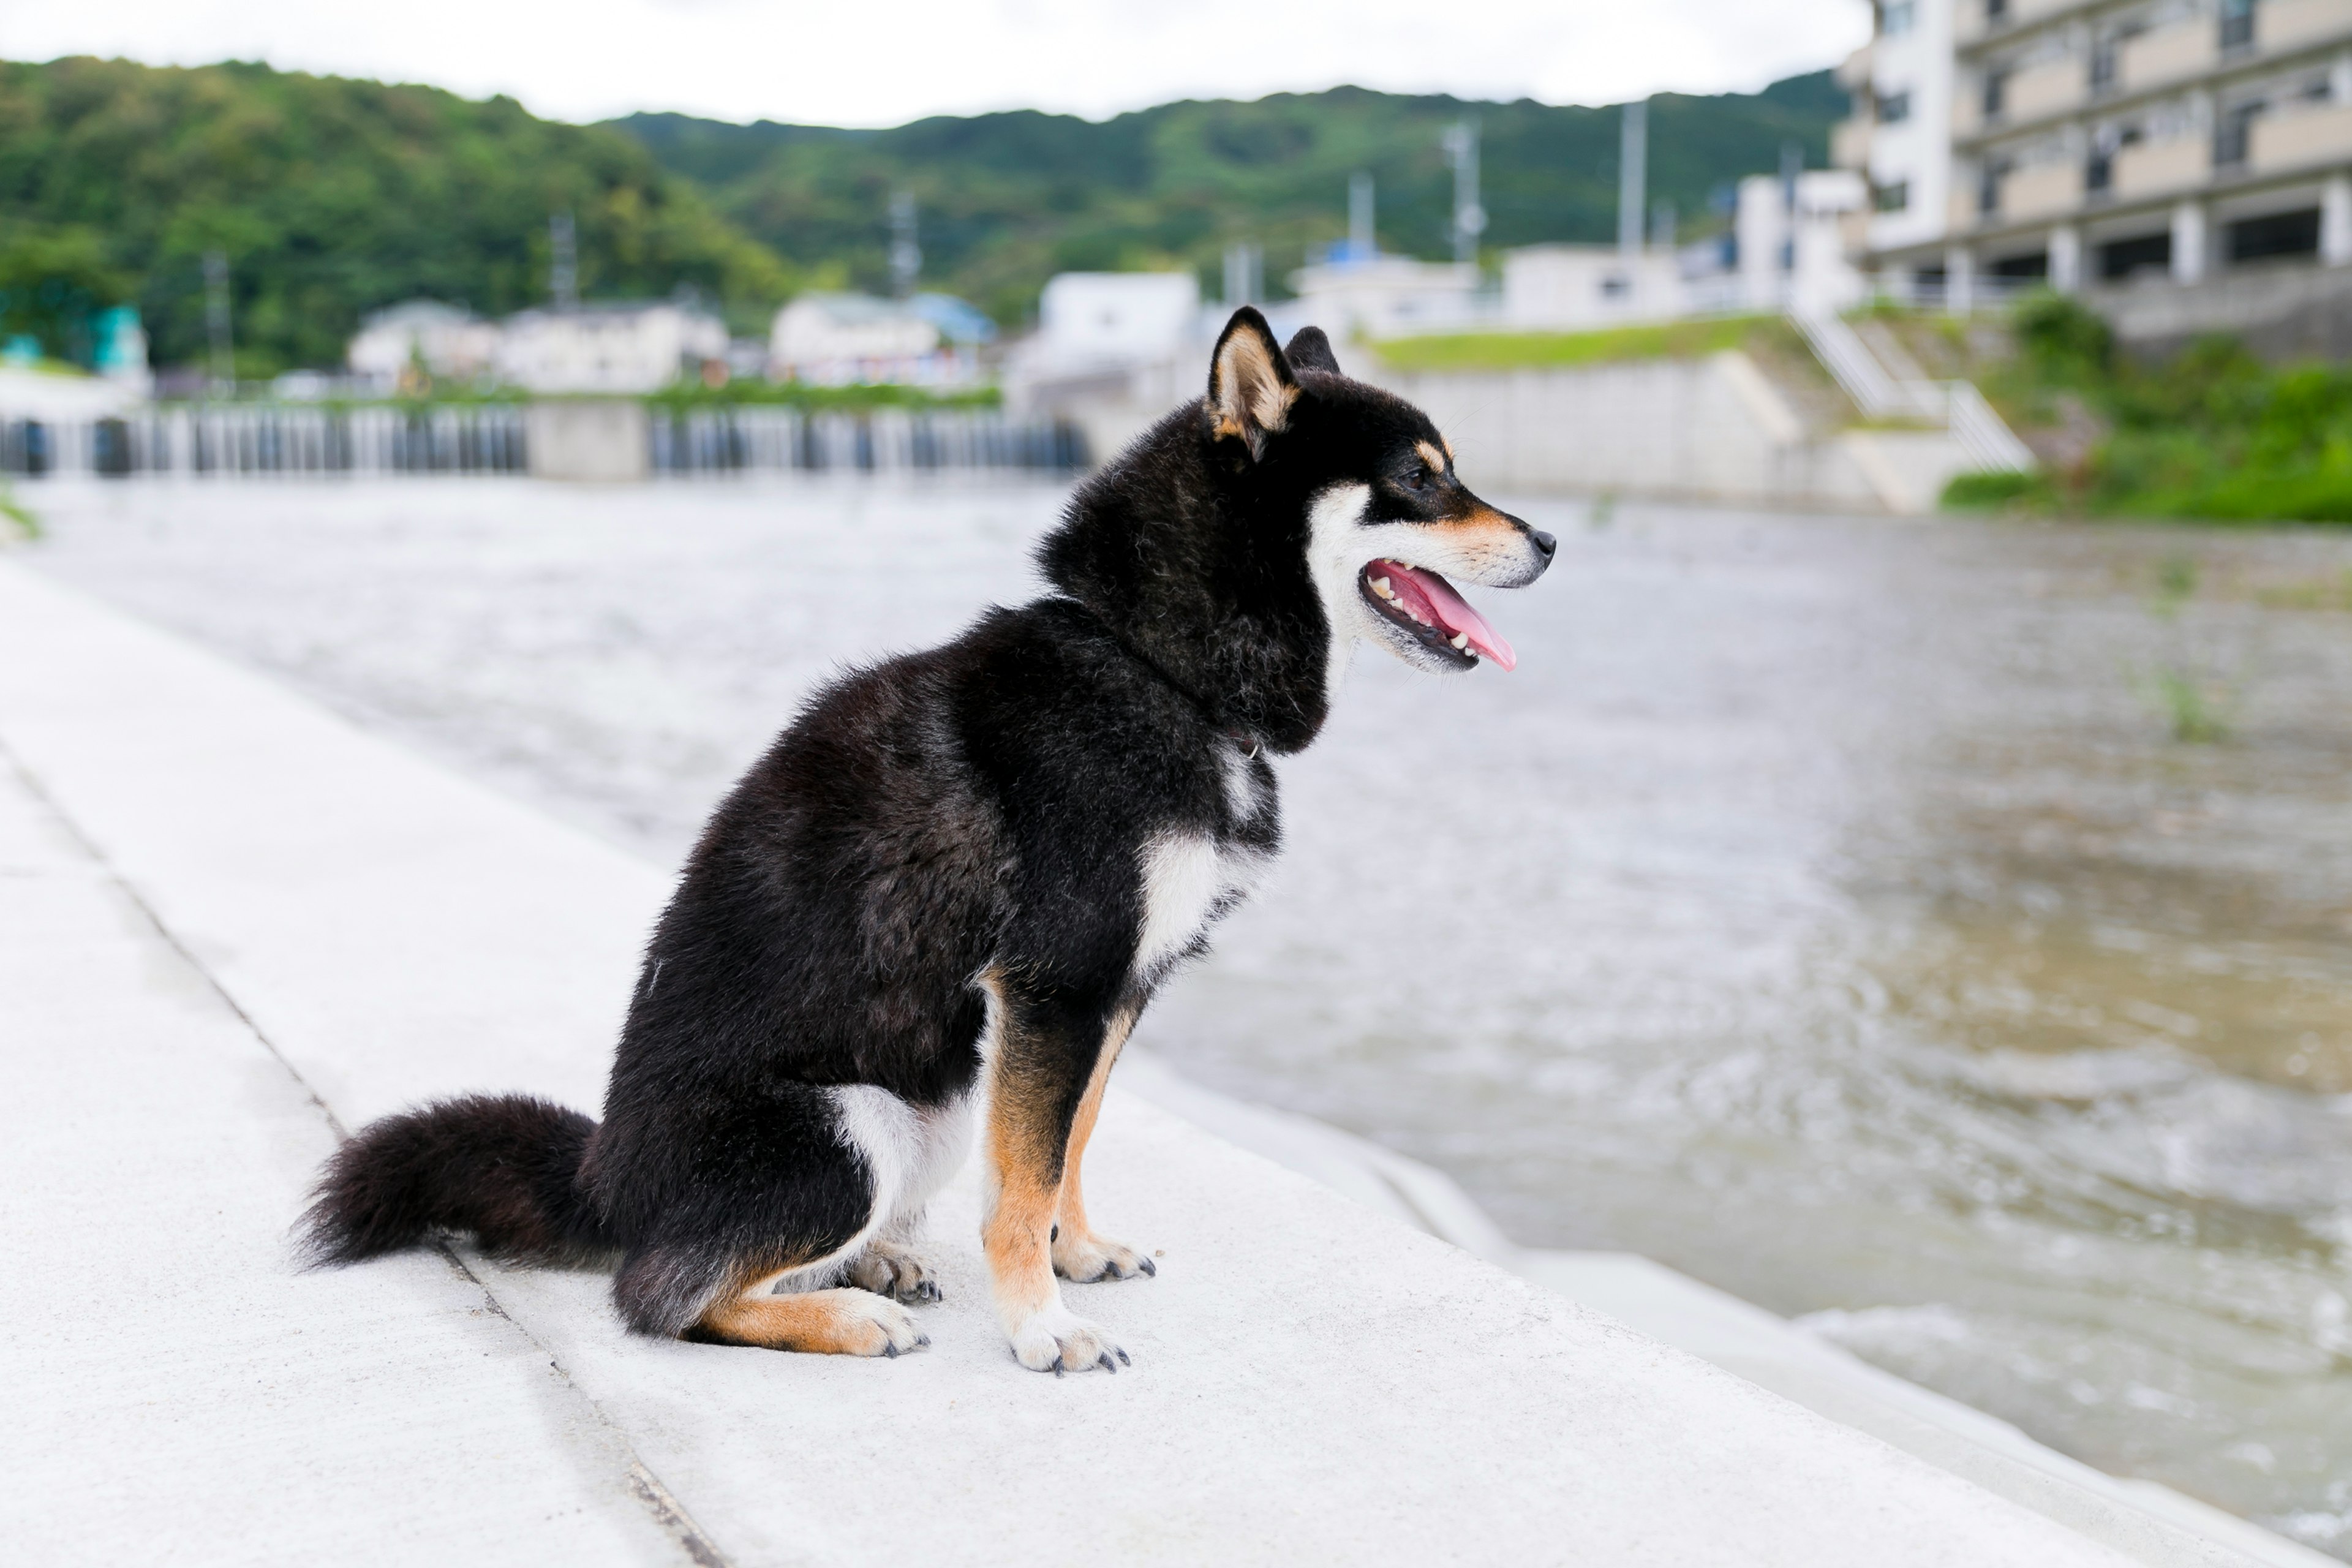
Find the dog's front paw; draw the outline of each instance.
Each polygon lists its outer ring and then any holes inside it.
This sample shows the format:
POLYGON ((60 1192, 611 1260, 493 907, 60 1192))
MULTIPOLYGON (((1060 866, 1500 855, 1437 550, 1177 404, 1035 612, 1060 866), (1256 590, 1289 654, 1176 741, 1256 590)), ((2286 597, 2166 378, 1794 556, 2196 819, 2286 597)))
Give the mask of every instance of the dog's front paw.
POLYGON ((877 1242, 869 1245, 847 1270, 850 1282, 864 1289, 908 1304, 936 1303, 942 1298, 932 1270, 919 1252, 894 1244, 877 1242))
POLYGON ((850 1299, 840 1312, 842 1350, 849 1354, 894 1358, 930 1345, 929 1336, 921 1333, 911 1316, 894 1302, 874 1296, 858 1300, 856 1291, 841 1292, 850 1299))
POLYGON ((1056 1305, 1031 1314, 1012 1335, 1012 1347, 1016 1359, 1029 1370, 1059 1373, 1099 1368, 1115 1373, 1120 1365, 1131 1364, 1129 1356, 1100 1329, 1056 1305))
POLYGON ((1157 1274, 1156 1267, 1150 1258, 1135 1249, 1089 1232, 1075 1232, 1065 1226, 1056 1235, 1051 1247, 1053 1265, 1056 1273, 1075 1282, 1086 1283, 1157 1274))

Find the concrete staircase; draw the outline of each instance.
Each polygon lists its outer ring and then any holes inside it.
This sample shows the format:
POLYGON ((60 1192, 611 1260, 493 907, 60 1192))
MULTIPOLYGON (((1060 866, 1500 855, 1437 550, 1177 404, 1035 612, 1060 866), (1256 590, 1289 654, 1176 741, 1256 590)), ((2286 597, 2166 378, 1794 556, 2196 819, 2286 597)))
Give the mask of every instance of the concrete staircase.
POLYGON ((1971 383, 1963 379, 1929 380, 1890 339, 1878 353, 1837 313, 1814 308, 1791 309, 1787 317, 1866 419, 1910 419, 1946 429, 1978 471, 2028 472, 2035 467, 2034 458, 1971 383))

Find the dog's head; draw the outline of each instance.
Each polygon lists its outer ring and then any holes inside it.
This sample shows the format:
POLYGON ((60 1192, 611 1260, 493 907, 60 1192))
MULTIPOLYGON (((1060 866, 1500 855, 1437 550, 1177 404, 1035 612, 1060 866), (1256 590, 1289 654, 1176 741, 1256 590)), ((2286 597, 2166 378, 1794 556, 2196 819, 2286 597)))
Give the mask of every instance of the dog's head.
POLYGON ((1354 640, 1376 641, 1412 667, 1442 671, 1467 670, 1485 658, 1509 670, 1517 662, 1508 642, 1455 590, 1453 580, 1507 589, 1526 586, 1545 573, 1555 552, 1554 539, 1481 500, 1457 478, 1452 448, 1423 412, 1402 399, 1344 376, 1324 332, 1306 327, 1282 350, 1259 312, 1244 307, 1230 320, 1214 352, 1204 413, 1226 466, 1250 474, 1270 491, 1304 500, 1307 563, 1330 631, 1335 662, 1354 640))
POLYGON ((1094 609, 1124 642, 1221 721, 1244 727, 1285 752, 1307 744, 1325 721, 1337 679, 1355 641, 1374 640, 1414 668, 1448 672, 1517 662, 1508 644, 1453 584, 1519 587, 1541 575, 1553 554, 1553 540, 1482 501, 1456 478, 1451 449, 1426 415, 1398 397, 1343 375, 1322 331, 1306 328, 1284 350, 1256 310, 1243 308, 1228 321, 1213 355, 1206 397, 1166 418, 1077 490, 1062 528, 1044 542, 1040 562, 1055 586, 1094 609))

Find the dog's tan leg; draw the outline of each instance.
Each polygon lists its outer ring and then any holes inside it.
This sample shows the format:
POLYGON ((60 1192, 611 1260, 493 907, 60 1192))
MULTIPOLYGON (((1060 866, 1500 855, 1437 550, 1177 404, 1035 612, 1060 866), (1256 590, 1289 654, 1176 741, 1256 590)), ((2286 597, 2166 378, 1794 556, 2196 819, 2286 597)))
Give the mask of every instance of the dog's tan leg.
POLYGON ((1157 1274, 1152 1261, 1135 1249, 1098 1235, 1089 1227, 1082 1188, 1082 1160, 1097 1120, 1110 1071, 1135 1023, 1137 1011, 1128 1006, 1114 1016, 1073 1122, 1066 1148, 1056 1226, 1052 1234, 1051 1255, 1055 1272, 1077 1283, 1157 1274))
POLYGON ((795 1294, 777 1295, 733 1291, 708 1310, 686 1337, 697 1341, 811 1352, 892 1357, 929 1345, 929 1339, 916 1329, 913 1319, 901 1306, 868 1291, 853 1289, 828 1289, 795 1294))
POLYGON ((985 1167, 982 1238, 997 1313, 1017 1359, 1032 1370, 1061 1373, 1098 1366, 1113 1372, 1127 1357, 1101 1330, 1069 1312, 1062 1302, 1051 1254, 1075 1110, 1093 1064, 1080 1057, 1085 1046, 1044 1018, 1047 1008, 1027 1006, 1016 988, 993 972, 986 980, 996 1002, 987 1125, 982 1138, 985 1167))

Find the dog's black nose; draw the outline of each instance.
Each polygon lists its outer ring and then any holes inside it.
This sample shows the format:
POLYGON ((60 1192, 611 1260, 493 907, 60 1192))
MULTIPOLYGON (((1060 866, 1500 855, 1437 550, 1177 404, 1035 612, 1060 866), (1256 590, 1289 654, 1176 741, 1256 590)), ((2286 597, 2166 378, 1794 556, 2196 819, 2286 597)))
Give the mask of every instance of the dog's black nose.
POLYGON ((1554 536, 1547 532, 1539 531, 1530 531, 1530 539, 1542 556, 1548 561, 1556 553, 1557 542, 1554 536))

